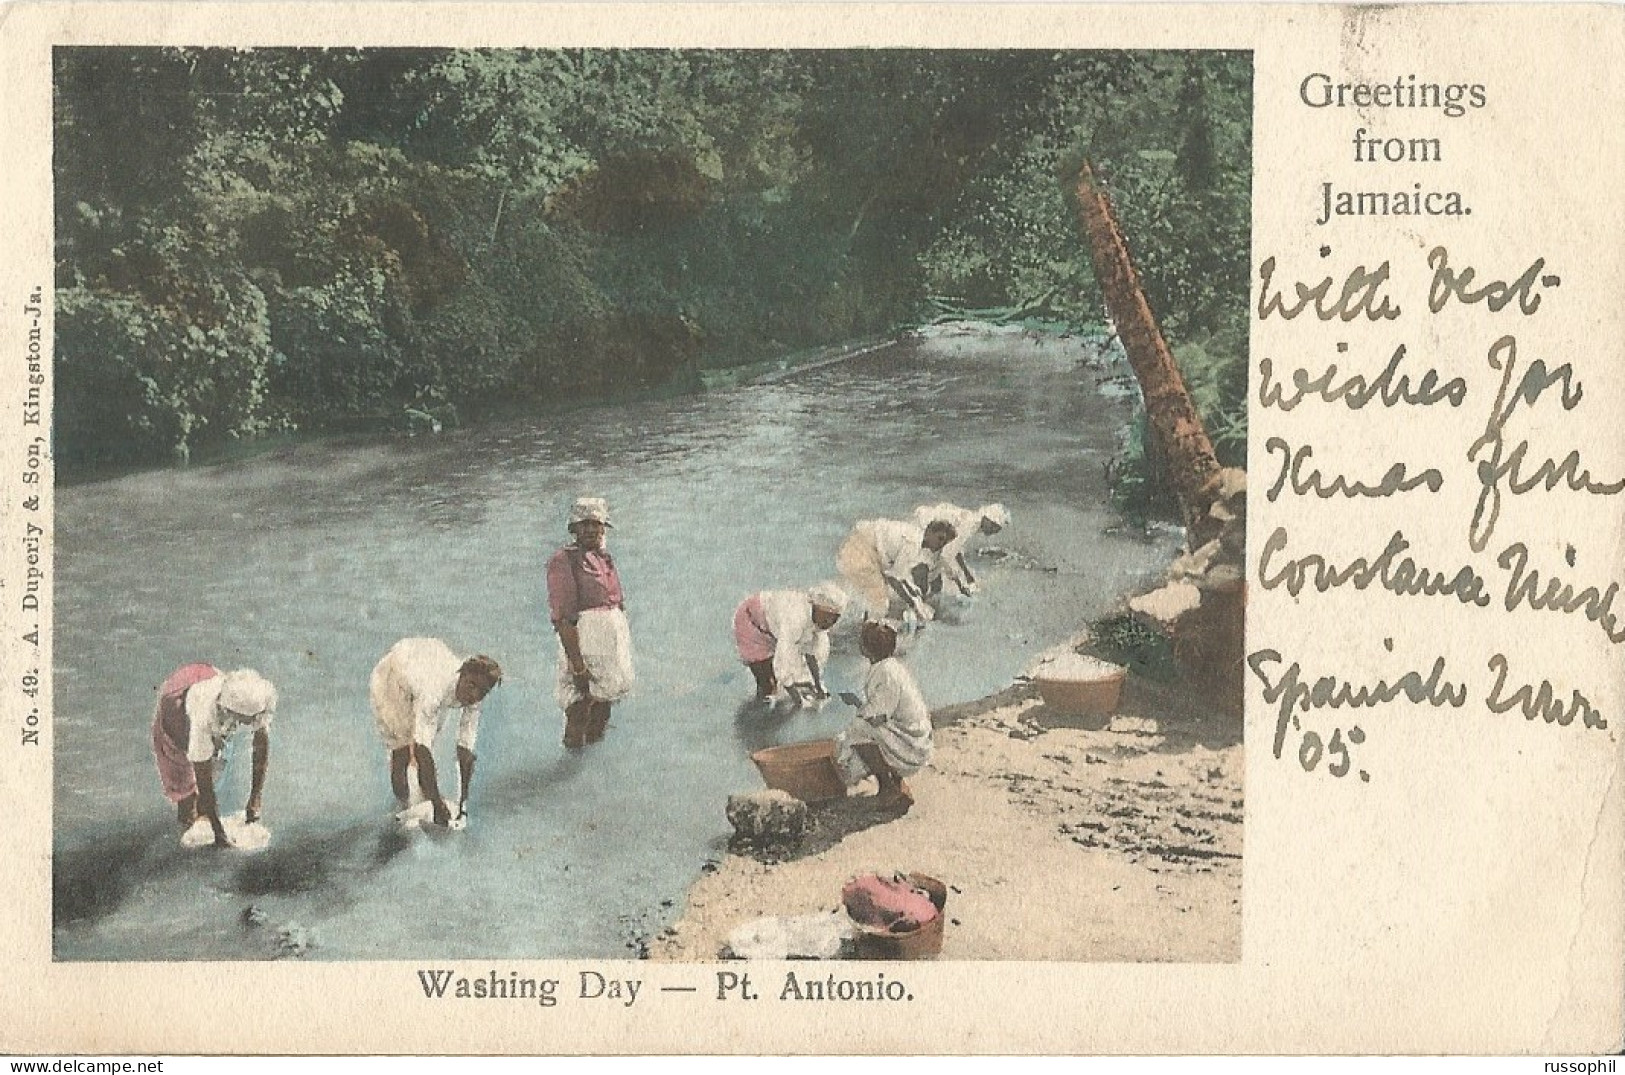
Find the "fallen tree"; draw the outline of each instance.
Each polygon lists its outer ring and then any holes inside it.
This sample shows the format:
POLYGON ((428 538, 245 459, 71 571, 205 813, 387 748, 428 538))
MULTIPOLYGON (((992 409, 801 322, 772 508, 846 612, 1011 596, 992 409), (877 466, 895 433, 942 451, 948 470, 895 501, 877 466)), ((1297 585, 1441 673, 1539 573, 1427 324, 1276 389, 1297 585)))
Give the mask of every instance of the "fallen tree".
POLYGON ((1086 161, 1080 166, 1076 190, 1078 215, 1109 314, 1140 387, 1151 435, 1179 502, 1186 533, 1185 552, 1169 567, 1163 586, 1129 601, 1130 613, 1169 640, 1178 670, 1208 689, 1221 705, 1241 712, 1245 606, 1246 474, 1241 468, 1222 468, 1177 364, 1147 300, 1109 198, 1086 161))

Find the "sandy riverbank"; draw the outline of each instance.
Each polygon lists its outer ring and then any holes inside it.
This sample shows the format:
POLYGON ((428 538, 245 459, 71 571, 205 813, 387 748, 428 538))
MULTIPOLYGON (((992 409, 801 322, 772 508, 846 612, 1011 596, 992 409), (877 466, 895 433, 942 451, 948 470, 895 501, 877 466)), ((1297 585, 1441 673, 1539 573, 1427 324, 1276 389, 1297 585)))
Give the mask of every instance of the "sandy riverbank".
POLYGON ((1117 713, 1103 728, 1052 713, 1030 690, 1013 689, 988 701, 938 712, 934 765, 910 779, 917 803, 904 817, 883 814, 858 797, 816 809, 816 830, 801 848, 777 860, 757 854, 730 854, 691 889, 683 917, 649 944, 651 959, 708 960, 717 958, 731 929, 758 916, 810 913, 838 908, 841 883, 860 872, 905 869, 933 875, 950 885, 943 959, 1043 959, 1079 961, 1232 961, 1240 959, 1243 756, 1239 721, 1194 704, 1172 691, 1131 678, 1117 713))

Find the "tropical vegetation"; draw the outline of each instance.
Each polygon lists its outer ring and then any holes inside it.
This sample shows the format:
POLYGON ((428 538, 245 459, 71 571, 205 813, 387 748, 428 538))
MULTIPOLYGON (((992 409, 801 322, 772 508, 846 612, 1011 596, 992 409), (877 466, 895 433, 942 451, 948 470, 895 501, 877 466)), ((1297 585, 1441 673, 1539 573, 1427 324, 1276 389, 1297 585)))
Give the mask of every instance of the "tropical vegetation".
POLYGON ((441 424, 632 390, 697 387, 702 373, 969 313, 1081 329, 1102 326, 1102 304, 1068 198, 1073 170, 1087 157, 1111 189, 1150 297, 1223 456, 1237 461, 1245 441, 1246 309, 1250 188, 1250 56, 1224 52, 263 49, 90 47, 55 51, 56 455, 63 470, 184 458, 268 433, 441 424))

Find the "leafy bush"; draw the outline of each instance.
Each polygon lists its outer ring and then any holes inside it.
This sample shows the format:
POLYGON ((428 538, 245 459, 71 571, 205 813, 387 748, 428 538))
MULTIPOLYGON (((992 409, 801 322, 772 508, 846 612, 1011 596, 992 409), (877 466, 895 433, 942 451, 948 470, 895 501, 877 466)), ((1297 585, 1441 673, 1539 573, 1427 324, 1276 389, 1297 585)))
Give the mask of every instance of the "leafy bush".
POLYGON ((268 403, 268 375, 276 357, 270 340, 264 294, 244 277, 196 269, 187 276, 192 309, 156 304, 140 295, 72 288, 58 294, 56 360, 56 431, 58 455, 67 465, 121 463, 172 458, 185 461, 196 448, 261 433, 279 424, 268 403))
POLYGON ((400 332, 412 323, 403 291, 392 279, 387 259, 371 262, 358 261, 343 265, 334 277, 320 285, 274 291, 270 305, 271 339, 284 357, 274 368, 270 386, 277 399, 298 408, 320 425, 344 419, 391 415, 418 394, 399 343, 400 332))
POLYGON ((1178 675, 1171 640, 1133 614, 1125 612, 1107 617, 1090 625, 1090 651, 1106 659, 1125 666, 1137 675, 1160 681, 1168 681, 1178 675))

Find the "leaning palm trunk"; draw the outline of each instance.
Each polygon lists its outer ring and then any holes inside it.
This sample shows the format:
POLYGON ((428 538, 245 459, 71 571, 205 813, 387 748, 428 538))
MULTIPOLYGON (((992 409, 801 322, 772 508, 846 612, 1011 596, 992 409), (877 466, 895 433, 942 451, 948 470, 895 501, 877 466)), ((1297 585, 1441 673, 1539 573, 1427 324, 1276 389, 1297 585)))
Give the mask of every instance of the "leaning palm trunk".
POLYGON ((1107 307, 1140 386, 1154 446, 1164 463, 1179 501, 1186 528, 1186 550, 1168 569, 1163 586, 1128 601, 1129 614, 1152 625, 1170 640, 1176 663, 1224 710, 1239 716, 1243 700, 1242 666, 1245 605, 1245 471, 1221 467, 1183 379, 1146 299, 1110 202, 1085 161, 1080 168, 1077 190, 1079 215, 1107 307))
POLYGON ((1094 268, 1110 315, 1141 388, 1148 423, 1157 448, 1166 465, 1188 529, 1194 534, 1197 522, 1205 515, 1212 495, 1208 485, 1220 468, 1211 442, 1145 296, 1109 199, 1086 161, 1080 167, 1076 191, 1080 221, 1089 245, 1094 268))

